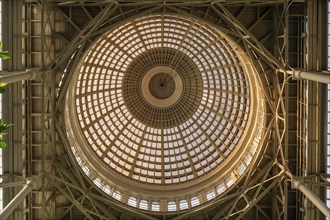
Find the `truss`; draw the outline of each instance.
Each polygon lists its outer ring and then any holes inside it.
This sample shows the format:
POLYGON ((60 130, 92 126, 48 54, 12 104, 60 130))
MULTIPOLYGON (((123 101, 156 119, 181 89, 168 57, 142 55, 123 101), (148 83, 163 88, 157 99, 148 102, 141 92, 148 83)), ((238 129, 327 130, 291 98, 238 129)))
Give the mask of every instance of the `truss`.
MULTIPOLYGON (((26 200, 25 215, 26 219, 150 219, 215 219, 303 219, 299 209, 303 207, 303 197, 289 187, 289 177, 285 174, 302 175, 302 163, 301 156, 303 149, 299 148, 301 139, 296 139, 297 135, 305 136, 296 124, 300 116, 305 115, 295 105, 299 105, 300 85, 284 71, 292 67, 303 67, 304 58, 302 54, 304 47, 304 39, 300 36, 304 32, 305 12, 291 15, 289 10, 298 11, 305 4, 294 1, 244 1, 240 0, 228 1, 129 1, 52 1, 25 0, 24 4, 25 16, 24 30, 27 34, 24 38, 24 64, 26 68, 39 68, 43 74, 40 79, 23 84, 29 102, 25 104, 26 111, 25 118, 36 123, 26 125, 26 142, 23 146, 26 150, 24 178, 41 174, 40 190, 32 192, 26 200), (166 215, 162 213, 142 212, 127 206, 120 205, 97 189, 84 174, 72 156, 64 127, 63 109, 65 96, 72 71, 77 65, 82 55, 96 38, 109 29, 131 19, 156 12, 161 13, 178 13, 200 18, 216 25, 231 37, 244 49, 256 67, 263 86, 262 91, 266 101, 268 127, 263 137, 264 145, 261 155, 252 162, 253 166, 237 187, 213 202, 207 203, 203 209, 195 209, 166 215), (289 42, 294 38, 297 45, 295 59, 289 52, 289 42), (293 34, 288 31, 291 24, 297 24, 302 28, 293 34), (244 19, 253 15, 257 15, 249 20, 244 19), (40 45, 36 50, 33 45, 40 45), (36 27, 42 31, 38 34, 36 27), (295 198, 290 202, 287 198, 295 198), (41 44, 36 43, 37 37, 41 44), (32 106, 42 106, 36 109, 32 106)), ((305 182, 312 185, 329 186, 328 176, 321 174, 314 174, 319 176, 307 176, 305 182)), ((7 178, 0 183, 0 187, 19 187, 24 181, 19 182, 11 181, 7 178)))

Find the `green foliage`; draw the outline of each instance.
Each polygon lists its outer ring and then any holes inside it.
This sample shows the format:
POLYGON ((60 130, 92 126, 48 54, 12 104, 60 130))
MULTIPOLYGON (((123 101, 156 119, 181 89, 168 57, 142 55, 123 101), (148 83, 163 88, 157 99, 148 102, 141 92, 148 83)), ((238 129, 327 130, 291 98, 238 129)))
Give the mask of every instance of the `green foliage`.
POLYGON ((9 53, 6 51, 0 51, 0 58, 5 60, 10 59, 9 53))
POLYGON ((7 129, 13 126, 13 124, 5 124, 3 121, 3 119, 0 119, 0 135, 7 134, 5 133, 4 133, 7 129))
POLYGON ((7 145, 3 138, 1 137, 6 134, 8 133, 6 132, 9 128, 13 126, 13 124, 5 124, 3 121, 3 119, 0 119, 0 148, 6 148, 7 146, 7 145))
MULTIPOLYGON (((7 147, 7 143, 4 141, 3 136, 4 135, 8 133, 6 132, 9 128, 13 126, 13 124, 5 124, 3 120, 4 119, 0 119, 0 148, 4 148, 3 149, 7 147)), ((0 41, 0 59, 5 59, 3 60, 10 59, 9 52, 7 51, 2 51, 2 44, 0 41)), ((5 91, 5 89, 6 83, 0 82, 0 94, 4 93, 5 91)))
POLYGON ((0 94, 3 94, 5 91, 5 86, 8 84, 1 82, 0 83, 0 94))
POLYGON ((0 58, 5 60, 10 59, 10 56, 8 51, 2 51, 2 44, 0 41, 0 58))
POLYGON ((5 149, 7 146, 6 142, 1 138, 0 139, 0 148, 5 149))
MULTIPOLYGON (((2 51, 2 44, 0 40, 0 59, 9 59, 10 57, 7 51, 2 51)), ((0 82, 0 94, 2 94, 6 91, 5 90, 6 83, 0 82)))

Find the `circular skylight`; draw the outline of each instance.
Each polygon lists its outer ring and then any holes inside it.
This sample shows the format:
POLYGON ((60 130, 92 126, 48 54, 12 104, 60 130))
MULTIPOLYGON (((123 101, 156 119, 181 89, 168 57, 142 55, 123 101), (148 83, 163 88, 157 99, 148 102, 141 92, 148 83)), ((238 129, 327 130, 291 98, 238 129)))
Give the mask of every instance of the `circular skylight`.
POLYGON ((123 76, 123 82, 116 81, 117 84, 123 83, 122 90, 123 101, 131 114, 137 119, 144 124, 156 128, 166 128, 176 126, 188 120, 197 109, 201 101, 203 90, 203 83, 201 75, 195 63, 186 55, 181 52, 171 48, 157 48, 147 50, 136 57, 128 66, 127 70, 123 76), (172 94, 165 98, 161 98, 160 94, 167 87, 161 88, 162 81, 154 81, 163 77, 168 77, 164 83, 168 84, 167 90, 172 94))
POLYGON ((163 15, 142 16, 104 34, 87 52, 75 71, 70 83, 66 105, 67 131, 73 154, 84 171, 98 187, 116 199, 131 206, 146 210, 166 212, 185 210, 209 201, 229 188, 243 175, 260 147, 260 141, 264 125, 264 116, 263 101, 254 71, 242 51, 222 33, 206 23, 202 21, 176 15, 163 15))
MULTIPOLYGON (((171 97, 178 87, 179 82, 174 82, 176 81, 172 78, 175 78, 172 73, 170 74, 164 72, 166 71, 160 70, 159 73, 154 74, 151 79, 147 82, 149 88, 144 90, 148 91, 149 90, 152 96, 156 98, 157 100, 156 107, 158 102, 160 102, 167 99, 171 97)), ((179 89, 178 92, 179 90, 177 97, 182 94, 181 93, 179 89)), ((182 81, 179 76, 178 78, 177 76, 178 80, 182 81)), ((173 99, 176 101, 178 98, 173 99)))

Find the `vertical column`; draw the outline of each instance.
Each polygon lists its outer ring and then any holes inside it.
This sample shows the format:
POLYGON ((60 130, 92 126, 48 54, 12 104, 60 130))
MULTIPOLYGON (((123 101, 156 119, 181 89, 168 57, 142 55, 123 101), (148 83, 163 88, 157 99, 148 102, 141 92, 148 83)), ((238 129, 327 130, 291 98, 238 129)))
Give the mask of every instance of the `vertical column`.
POLYGON ((27 70, 25 71, 13 71, 9 72, 1 71, 0 74, 0 82, 6 83, 6 84, 19 82, 23 80, 32 80, 37 78, 39 74, 39 71, 37 70, 27 70))
POLYGON ((301 80, 300 79, 310 80, 327 84, 330 84, 330 72, 326 71, 307 71, 296 69, 292 70, 294 71, 287 71, 287 73, 292 74, 293 79, 301 80))
MULTIPOLYGON (((326 92, 326 84, 311 81, 307 81, 307 88, 308 93, 307 98, 307 136, 306 159, 306 173, 307 175, 323 173, 325 171, 326 153, 326 129, 326 121, 324 117, 326 113, 326 100, 325 96, 326 92)), ((319 1, 309 0, 308 3, 307 15, 308 21, 308 31, 307 35, 308 39, 307 46, 307 71, 318 71, 326 69, 326 47, 327 38, 326 40, 327 20, 327 1, 319 1)), ((306 199, 305 207, 306 219, 324 219, 324 215, 317 209, 313 203, 306 199)), ((325 201, 325 190, 318 185, 308 185, 314 194, 319 197, 323 201, 325 201)), ((315 182, 320 182, 319 176, 316 176, 311 180, 315 182)))
MULTIPOLYGON (((22 166, 22 86, 20 82, 11 84, 6 86, 6 91, 3 95, 3 117, 6 122, 15 124, 4 138, 8 144, 7 148, 3 151, 3 173, 8 174, 23 175, 22 166)), ((23 70, 22 59, 22 0, 2 0, 2 19, 3 23, 2 30, 3 47, 10 52, 11 59, 5 61, 3 67, 4 70, 13 71, 18 71, 23 70)), ((17 187, 11 187, 3 189, 3 206, 6 206, 15 196, 19 192, 21 188, 17 187)), ((7 219, 12 220, 23 219, 24 212, 23 203, 20 203, 19 205, 7 219)), ((17 181, 13 179, 12 181, 17 181)))
MULTIPOLYGON (((31 169, 31 173, 36 174, 39 172, 45 173, 46 172, 56 175, 49 159, 55 157, 54 153, 57 143, 56 144, 55 124, 54 117, 49 118, 48 114, 53 116, 57 115, 54 111, 55 107, 56 93, 56 71, 50 71, 48 72, 42 72, 40 79, 34 80, 30 85, 30 89, 34 90, 36 87, 40 92, 40 96, 32 101, 32 105, 40 105, 44 107, 40 108, 32 108, 30 113, 34 120, 41 120, 41 126, 31 126, 31 132, 39 134, 39 137, 33 138, 31 142, 31 154, 38 151, 40 158, 33 163, 37 166, 31 169)), ((41 20, 39 25, 41 30, 40 35, 41 42, 40 61, 40 66, 44 67, 54 60, 55 54, 55 26, 57 25, 55 21, 55 11, 57 10, 55 4, 47 1, 42 1, 37 10, 39 10, 41 20)), ((38 213, 36 210, 40 207, 40 219, 44 220, 49 219, 56 219, 56 201, 50 200, 56 190, 45 176, 42 176, 40 186, 41 184, 40 190, 32 195, 37 198, 38 198, 40 202, 33 201, 31 204, 30 209, 33 214, 38 213)), ((33 33, 32 31, 31 35, 39 35, 39 32, 33 33)), ((37 64, 33 64, 35 69, 37 64)))
POLYGON ((21 204, 27 195, 28 194, 32 191, 33 187, 33 180, 28 180, 26 184, 23 188, 10 202, 0 213, 0 219, 7 219, 8 217, 15 209, 17 207, 21 204))
POLYGON ((308 199, 311 203, 313 203, 329 220, 330 216, 330 210, 322 200, 316 195, 303 183, 299 180, 293 177, 291 180, 292 186, 292 188, 300 190, 308 199))
MULTIPOLYGON (((279 49, 282 45, 279 44, 281 44, 279 36, 283 35, 283 31, 284 32, 280 17, 280 13, 279 13, 282 9, 282 5, 277 5, 273 6, 273 20, 274 24, 273 29, 273 44, 274 52, 273 52, 275 57, 279 57, 281 55, 279 49)), ((281 199, 281 203, 279 203, 277 198, 284 198, 281 196, 279 196, 279 192, 278 188, 279 186, 272 188, 272 219, 281 219, 281 215, 280 212, 285 208, 284 203, 281 199)), ((272 80, 273 86, 273 94, 272 94, 275 101, 274 102, 274 109, 276 108, 277 100, 279 100, 279 95, 276 89, 276 86, 278 82, 278 77, 275 72, 274 72, 272 80)), ((277 150, 277 149, 280 145, 277 138, 275 133, 276 127, 275 122, 273 128, 274 132, 272 134, 273 146, 272 153, 274 157, 275 157, 277 150)), ((279 173, 279 171, 277 167, 273 167, 272 170, 272 175, 275 176, 279 173)), ((286 211, 285 209, 282 215, 286 216, 286 211)))
MULTIPOLYGON (((285 110, 284 115, 283 115, 285 119, 284 128, 285 129, 284 136, 284 143, 282 143, 284 147, 283 149, 284 153, 284 157, 287 162, 289 157, 288 151, 289 153, 289 116, 288 118, 290 106, 289 97, 289 87, 290 85, 288 80, 287 82, 287 75, 285 72, 284 77, 283 85, 284 84, 285 84, 284 93, 284 100, 285 110)), ((290 34, 289 25, 289 7, 288 0, 286 0, 283 5, 284 9, 284 41, 284 57, 285 65, 286 69, 288 64, 289 66, 289 32, 290 34)), ((288 219, 289 210, 288 205, 289 204, 288 199, 289 195, 288 192, 288 188, 287 184, 283 184, 284 198, 284 220, 288 219)))

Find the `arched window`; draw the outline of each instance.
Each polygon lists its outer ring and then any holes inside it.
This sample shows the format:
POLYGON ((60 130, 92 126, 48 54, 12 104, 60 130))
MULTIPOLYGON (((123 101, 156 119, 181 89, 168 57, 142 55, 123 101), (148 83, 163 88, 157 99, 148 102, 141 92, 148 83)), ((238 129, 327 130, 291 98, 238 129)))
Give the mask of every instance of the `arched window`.
POLYGON ((176 211, 177 210, 176 205, 177 204, 173 201, 169 202, 168 203, 168 211, 176 211))
POLYGON ((200 202, 198 197, 196 196, 194 197, 192 197, 191 200, 191 206, 194 207, 200 205, 200 202))
POLYGON ((135 197, 130 197, 128 200, 128 205, 133 206, 131 207, 136 207, 137 203, 137 202, 135 197))
POLYGON ((188 205, 187 200, 181 200, 179 205, 180 209, 180 210, 184 210, 189 208, 188 205))
POLYGON ((160 211, 160 206, 159 202, 152 202, 152 208, 151 206, 152 211, 160 211))
POLYGON ((209 191, 206 195, 208 201, 214 198, 215 197, 215 193, 213 191, 209 191))
POLYGON ((112 196, 113 198, 119 201, 121 201, 121 199, 122 197, 120 192, 118 191, 114 191, 113 195, 112 196))
POLYGON ((146 200, 141 200, 139 206, 140 209, 148 210, 148 201, 146 200))

